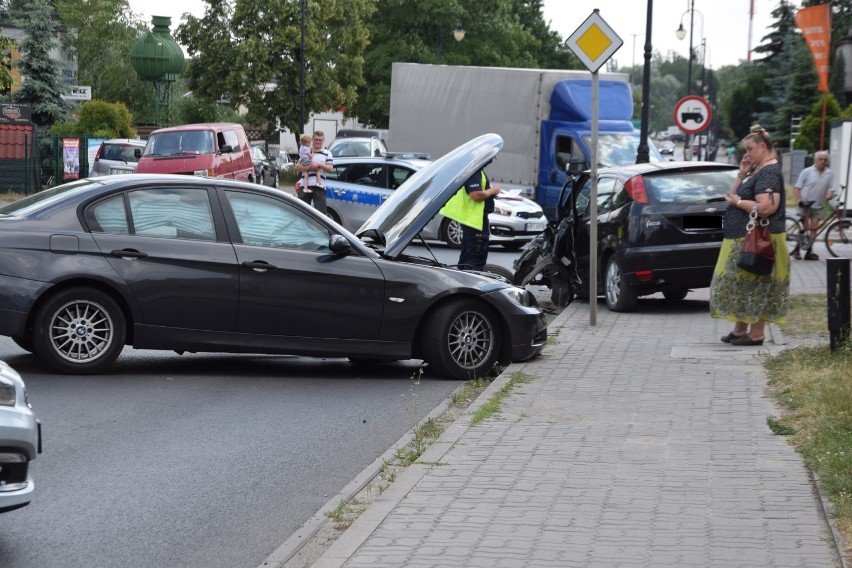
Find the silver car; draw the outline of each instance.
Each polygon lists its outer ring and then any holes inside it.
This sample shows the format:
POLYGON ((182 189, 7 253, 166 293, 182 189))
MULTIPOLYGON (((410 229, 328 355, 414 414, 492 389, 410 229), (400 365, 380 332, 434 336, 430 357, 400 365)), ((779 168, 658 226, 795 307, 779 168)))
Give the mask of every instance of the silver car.
POLYGON ((89 177, 93 177, 131 173, 135 172, 139 160, 146 146, 146 141, 135 139, 110 139, 101 143, 90 169, 89 177))
MULTIPOLYGON (((425 154, 399 153, 387 153, 384 157, 364 158, 334 158, 334 170, 327 175, 327 204, 329 215, 349 230, 356 231, 388 197, 414 173, 430 163, 429 156, 425 154)), ((542 208, 532 200, 506 192, 495 199, 495 211, 489 215, 491 242, 509 249, 518 249, 544 230, 546 221, 542 208)), ((439 240, 454 248, 459 248, 461 243, 461 225, 456 221, 437 215, 420 231, 424 239, 439 240)))
POLYGON ((41 450, 41 436, 40 425, 32 411, 27 395, 24 383, 19 374, 4 362, 0 360, 0 513, 7 512, 24 506, 30 503, 34 489, 34 484, 29 466, 31 462, 41 450))

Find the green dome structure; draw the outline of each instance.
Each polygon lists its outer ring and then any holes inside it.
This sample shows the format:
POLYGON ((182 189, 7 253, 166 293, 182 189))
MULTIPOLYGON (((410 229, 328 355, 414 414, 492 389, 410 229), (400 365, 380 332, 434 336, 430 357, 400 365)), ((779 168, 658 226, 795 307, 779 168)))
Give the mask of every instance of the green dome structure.
POLYGON ((155 92, 152 104, 151 118, 154 124, 161 126, 169 125, 171 91, 177 77, 184 68, 185 62, 183 51, 170 35, 170 28, 171 18, 162 16, 152 16, 152 30, 141 37, 133 44, 130 54, 131 64, 139 77, 143 81, 153 83, 155 92))

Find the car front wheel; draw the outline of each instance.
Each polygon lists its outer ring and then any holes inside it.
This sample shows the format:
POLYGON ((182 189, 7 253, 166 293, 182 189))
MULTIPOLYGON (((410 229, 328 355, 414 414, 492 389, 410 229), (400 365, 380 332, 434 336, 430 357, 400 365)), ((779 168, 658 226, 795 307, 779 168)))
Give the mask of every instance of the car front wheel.
POLYGON ((67 374, 87 374, 99 372, 113 363, 123 348, 126 335, 126 322, 121 310, 111 297, 100 291, 87 288, 70 288, 59 293, 47 301, 38 311, 34 323, 33 344, 36 355, 56 371, 67 374))
POLYGON ((608 259, 605 280, 605 296, 608 309, 615 312, 628 312, 634 310, 637 302, 637 295, 635 290, 628 285, 617 259, 613 256, 608 259))
POLYGON ((427 322, 423 334, 423 346, 424 360, 438 375, 453 379, 466 380, 486 376, 493 371, 498 362, 499 350, 499 333, 498 324, 495 317, 487 307, 478 302, 463 300, 452 302, 440 307, 433 313, 427 322))

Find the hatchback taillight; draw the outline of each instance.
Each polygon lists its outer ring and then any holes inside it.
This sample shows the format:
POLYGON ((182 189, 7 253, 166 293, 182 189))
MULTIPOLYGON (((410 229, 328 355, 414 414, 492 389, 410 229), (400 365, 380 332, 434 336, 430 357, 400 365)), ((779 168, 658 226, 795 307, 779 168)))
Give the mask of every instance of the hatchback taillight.
POLYGON ((102 141, 102 143, 99 147, 94 158, 94 161, 97 162, 100 158, 104 147, 104 143, 102 141))
POLYGON ((643 177, 640 175, 636 175, 624 184, 624 188, 632 199, 636 202, 642 204, 648 204, 648 198, 643 177))

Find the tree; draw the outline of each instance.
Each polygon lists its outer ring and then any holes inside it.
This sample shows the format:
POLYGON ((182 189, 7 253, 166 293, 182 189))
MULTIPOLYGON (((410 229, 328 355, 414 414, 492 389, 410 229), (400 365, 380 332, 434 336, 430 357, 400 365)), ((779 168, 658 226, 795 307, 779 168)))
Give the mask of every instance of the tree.
POLYGON ((0 36, 0 92, 6 93, 10 90, 13 82, 11 71, 11 62, 10 57, 6 54, 13 46, 13 40, 4 36, 0 36))
POLYGON ((177 29, 176 37, 186 48, 192 58, 186 72, 190 87, 196 95, 209 100, 217 100, 224 95, 234 107, 242 106, 247 109, 247 119, 254 124, 266 124, 269 131, 285 126, 293 132, 301 132, 300 115, 300 64, 304 55, 306 112, 350 107, 354 102, 357 88, 363 81, 363 56, 368 40, 364 19, 375 9, 375 0, 338 0, 321 2, 309 1, 305 31, 305 53, 300 53, 300 0, 236 0, 233 4, 227 0, 205 0, 207 7, 202 18, 190 17, 177 29))
POLYGON ((130 48, 147 27, 132 14, 127 0, 58 0, 58 9, 66 30, 62 44, 76 53, 78 84, 91 86, 93 95, 100 100, 124 103, 133 113, 139 123, 145 118, 151 98, 150 87, 138 79, 130 60, 130 48))
POLYGON ((132 126, 132 117, 126 106, 121 103, 113 103, 97 100, 92 100, 83 103, 80 108, 79 117, 76 123, 67 123, 55 124, 52 129, 53 134, 86 134, 96 138, 131 138, 135 136, 135 132, 132 126))
POLYGON ((825 144, 828 139, 830 123, 839 118, 852 118, 852 107, 847 108, 845 112, 842 112, 839 104, 832 94, 825 93, 826 102, 825 107, 826 118, 824 131, 822 124, 823 103, 821 98, 813 104, 808 115, 804 117, 801 123, 801 134, 795 139, 795 148, 804 149, 810 152, 825 149, 825 144), (820 147, 821 136, 823 143, 820 147))
POLYGON ((20 25, 27 37, 20 43, 21 58, 18 64, 22 74, 25 78, 22 82, 21 89, 15 93, 15 98, 18 102, 31 104, 32 121, 39 126, 48 126, 64 120, 67 115, 66 106, 61 97, 62 89, 59 80, 59 64, 53 54, 57 44, 55 39, 59 23, 54 18, 54 11, 50 0, 29 0, 26 10, 20 12, 20 25))
POLYGON ((581 69, 580 61, 564 47, 561 39, 543 20, 540 0, 495 0, 491 2, 462 2, 458 0, 378 0, 378 8, 368 20, 371 43, 366 50, 364 68, 365 84, 358 89, 358 100, 348 112, 372 127, 387 128, 389 118, 392 62, 436 63, 458 65, 581 69), (452 30, 460 24, 467 32, 462 42, 453 39, 452 30), (391 29, 403 33, 389 33, 391 29))
POLYGON ((786 0, 781 0, 778 5, 771 13, 772 17, 777 19, 774 23, 768 26, 773 30, 761 39, 761 44, 752 50, 756 54, 766 54, 761 58, 756 58, 754 62, 763 63, 773 63, 775 59, 781 55, 785 48, 788 35, 792 33, 796 33, 796 25, 794 19, 797 10, 791 3, 786 0))

